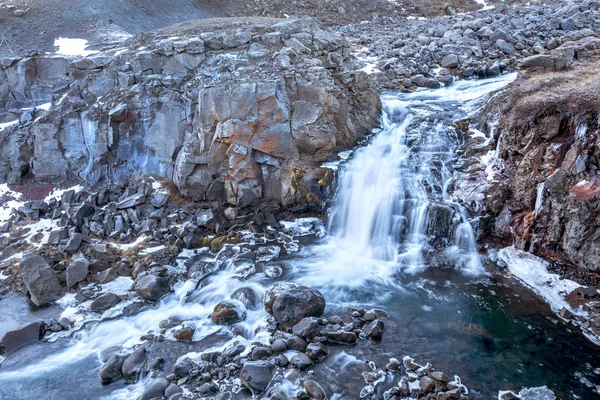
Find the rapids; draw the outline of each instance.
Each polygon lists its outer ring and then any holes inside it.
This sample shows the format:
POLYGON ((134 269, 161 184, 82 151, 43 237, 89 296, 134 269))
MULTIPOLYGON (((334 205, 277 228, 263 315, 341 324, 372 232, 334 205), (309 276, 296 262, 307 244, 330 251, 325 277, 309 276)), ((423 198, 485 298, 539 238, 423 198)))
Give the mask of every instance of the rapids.
MULTIPOLYGON (((452 123, 476 113, 489 98, 516 77, 509 74, 492 80, 460 81, 447 88, 383 95, 382 129, 365 146, 358 148, 340 168, 339 183, 326 231, 315 218, 285 224, 295 241, 280 257, 266 261, 265 267, 280 267, 284 273, 276 280, 257 272, 245 280, 239 278, 239 266, 231 261, 240 255, 240 246, 230 246, 214 256, 207 251, 188 256, 195 262, 212 262, 218 272, 201 283, 193 280, 178 283, 172 292, 153 307, 143 308, 140 312, 113 318, 90 318, 67 299, 59 303, 69 315, 78 315, 80 330, 68 337, 55 336, 52 343, 35 344, 2 361, 0 372, 0 399, 82 399, 127 399, 135 398, 143 391, 144 381, 126 387, 121 381, 103 387, 97 378, 98 367, 109 355, 127 351, 140 342, 140 335, 158 332, 160 322, 171 317, 196 326, 193 344, 179 345, 168 331, 165 335, 163 355, 197 359, 203 350, 224 348, 228 343, 266 342, 269 335, 265 328, 266 313, 261 307, 249 312, 244 322, 232 327, 217 327, 208 317, 215 305, 241 287, 249 287, 259 296, 276 281, 291 281, 319 289, 328 301, 326 313, 338 312, 349 306, 384 308, 392 317, 380 344, 334 347, 331 356, 314 368, 315 377, 333 382, 344 390, 337 398, 354 398, 364 384, 360 375, 367 360, 382 366, 389 357, 408 355, 423 363, 432 362, 438 369, 459 374, 475 399, 491 399, 501 390, 546 385, 559 390, 570 398, 591 398, 598 393, 600 358, 596 347, 570 326, 562 324, 543 301, 511 278, 486 272, 485 259, 478 254, 475 239, 476 221, 449 193, 456 150, 462 140, 452 123)), ((297 382, 293 374, 277 380, 294 394, 297 382)), ((131 282, 121 281, 124 291, 131 282)), ((10 307, 11 303, 0 301, 1 306, 10 307)), ((242 398, 234 390, 231 398, 242 398)))

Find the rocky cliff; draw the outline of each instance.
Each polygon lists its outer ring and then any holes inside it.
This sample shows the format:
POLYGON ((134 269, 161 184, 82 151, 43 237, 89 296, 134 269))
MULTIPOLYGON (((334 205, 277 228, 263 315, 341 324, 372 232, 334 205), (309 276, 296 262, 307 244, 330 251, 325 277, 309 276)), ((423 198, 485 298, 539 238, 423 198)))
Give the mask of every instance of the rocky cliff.
POLYGON ((464 149, 468 159, 462 167, 464 172, 470 174, 469 179, 459 179, 455 185, 455 195, 483 215, 482 234, 523 250, 530 251, 555 263, 555 267, 584 282, 596 282, 598 278, 596 271, 600 262, 600 226, 598 217, 600 188, 598 150, 600 87, 596 75, 600 41, 594 37, 568 43, 549 53, 524 59, 521 72, 509 90, 498 97, 490 104, 479 128, 485 135, 468 133, 464 149))
POLYGON ((332 159, 335 150, 350 146, 379 124, 380 100, 366 78, 353 71, 354 61, 343 38, 329 31, 321 30, 311 18, 283 20, 267 19, 206 20, 143 35, 116 49, 76 59, 52 55, 34 55, 28 58, 3 60, 0 67, 0 117, 5 129, 0 132, 0 182, 19 183, 28 181, 51 182, 80 179, 91 185, 111 183, 146 174, 164 177, 174 182, 182 194, 194 200, 222 200, 240 208, 269 198, 287 205, 320 204, 323 189, 332 177, 319 164, 332 159))

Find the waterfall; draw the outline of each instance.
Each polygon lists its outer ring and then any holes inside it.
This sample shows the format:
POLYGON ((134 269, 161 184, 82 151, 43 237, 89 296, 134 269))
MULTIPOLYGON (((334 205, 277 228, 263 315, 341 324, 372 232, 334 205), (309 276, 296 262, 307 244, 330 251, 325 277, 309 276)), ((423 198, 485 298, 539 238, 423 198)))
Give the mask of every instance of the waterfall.
POLYGON ((383 95, 382 129, 366 147, 358 149, 342 170, 339 179, 339 186, 330 216, 329 232, 339 257, 344 263, 353 262, 360 268, 378 263, 391 263, 408 272, 419 272, 428 265, 428 260, 443 250, 455 267, 470 275, 483 272, 473 229, 466 209, 453 201, 448 191, 451 185, 452 169, 456 149, 462 143, 462 136, 457 133, 454 122, 479 110, 492 93, 506 85, 515 77, 509 75, 492 80, 460 82, 449 88, 383 95))

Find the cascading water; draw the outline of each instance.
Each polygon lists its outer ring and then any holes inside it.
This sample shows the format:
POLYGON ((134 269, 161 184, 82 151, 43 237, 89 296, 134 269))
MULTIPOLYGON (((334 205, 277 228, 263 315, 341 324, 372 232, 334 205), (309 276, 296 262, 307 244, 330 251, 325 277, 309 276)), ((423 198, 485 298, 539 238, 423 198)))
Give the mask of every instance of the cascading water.
MULTIPOLYGON (((148 307, 130 316, 110 312, 125 309, 137 300, 131 298, 100 316, 86 313, 90 301, 68 306, 63 312, 76 320, 76 332, 56 333, 55 342, 34 345, 0 362, 0 400, 4 393, 20 393, 16 398, 60 398, 66 400, 82 398, 72 387, 86 387, 88 399, 134 399, 143 391, 146 380, 127 386, 118 382, 102 386, 96 372, 108 355, 129 353, 149 333, 164 335, 163 348, 171 349, 176 356, 198 360, 202 351, 253 342, 267 342, 270 335, 264 324, 267 315, 261 304, 249 308, 244 321, 227 328, 215 325, 209 317, 215 305, 238 290, 249 290, 261 299, 264 289, 282 280, 310 286, 321 290, 327 300, 327 313, 335 313, 351 305, 361 307, 383 307, 392 317, 381 345, 332 348, 330 357, 315 367, 315 376, 322 381, 330 380, 340 388, 351 386, 350 392, 360 392, 360 373, 367 357, 385 365, 390 355, 402 352, 436 358, 436 366, 441 363, 476 380, 482 394, 473 393, 474 398, 489 398, 507 380, 505 371, 516 371, 524 364, 533 365, 527 374, 510 373, 511 386, 557 383, 571 386, 569 373, 579 372, 581 364, 597 365, 591 351, 582 351, 587 342, 576 342, 566 349, 561 338, 568 336, 568 343, 574 340, 572 332, 558 330, 547 316, 522 307, 539 307, 537 298, 526 290, 469 277, 482 271, 472 224, 466 209, 453 201, 449 192, 452 181, 452 165, 460 138, 452 123, 479 109, 491 93, 505 86, 515 76, 507 75, 494 80, 459 82, 446 89, 383 96, 383 128, 366 147, 358 149, 341 170, 339 187, 331 214, 328 234, 269 244, 277 251, 262 252, 256 259, 264 264, 262 269, 279 268, 283 274, 278 278, 256 270, 245 273, 251 251, 230 244, 216 256, 205 250, 193 255, 194 262, 211 265, 210 274, 177 283, 173 291, 153 307, 148 307), (161 321, 168 319, 195 327, 194 342, 183 350, 174 339, 173 328, 160 330, 161 321), (534 358, 521 350, 541 338, 548 338, 546 345, 555 347, 534 358), (445 269, 428 268, 437 257, 464 273, 445 269), (561 365, 560 372, 547 369, 548 365, 561 365), (399 270, 412 273, 398 277, 399 270), (457 357, 467 361, 456 364, 457 357), (266 253, 274 255, 262 260, 266 253)), ((101 288, 127 296, 131 279, 121 278, 101 288)), ((279 384, 294 396, 299 384, 294 374, 280 378, 279 384)), ((244 394, 235 392, 232 399, 245 399, 244 394)), ((312 231, 303 226, 296 233, 312 231)))

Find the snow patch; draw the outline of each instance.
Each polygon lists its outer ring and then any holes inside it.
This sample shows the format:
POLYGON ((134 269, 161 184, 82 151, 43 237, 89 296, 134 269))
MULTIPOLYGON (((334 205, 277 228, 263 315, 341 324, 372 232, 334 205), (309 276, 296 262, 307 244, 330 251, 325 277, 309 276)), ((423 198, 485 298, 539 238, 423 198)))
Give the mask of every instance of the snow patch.
POLYGON ((4 123, 0 123, 0 131, 1 131, 10 127, 17 125, 19 122, 18 118, 17 120, 12 121, 4 123))
POLYGON ((99 53, 97 51, 86 50, 88 44, 88 40, 83 39, 66 38, 60 37, 54 40, 54 46, 58 47, 57 54, 65 55, 70 56, 82 56, 84 57, 89 55, 99 53))
POLYGON ((581 309, 574 309, 566 302, 565 297, 580 285, 572 280, 565 279, 561 279, 559 275, 548 272, 548 262, 532 254, 517 249, 512 246, 498 250, 498 256, 507 266, 509 272, 534 291, 548 303, 553 311, 558 312, 564 307, 576 315, 587 315, 581 309))

